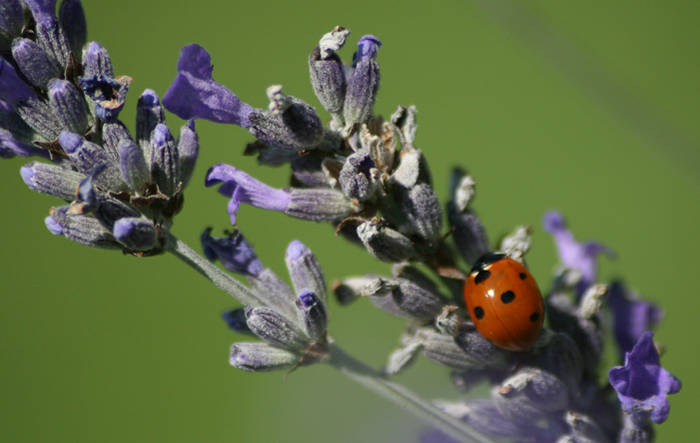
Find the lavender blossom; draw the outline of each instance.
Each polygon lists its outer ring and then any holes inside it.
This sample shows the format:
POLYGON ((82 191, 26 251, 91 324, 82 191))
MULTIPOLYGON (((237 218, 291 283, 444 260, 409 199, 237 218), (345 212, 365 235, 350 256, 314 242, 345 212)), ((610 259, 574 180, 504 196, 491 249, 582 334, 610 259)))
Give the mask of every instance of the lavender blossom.
POLYGON ((231 271, 238 273, 255 276, 259 275, 264 269, 262 262, 259 260, 252 246, 238 230, 226 237, 213 237, 210 235, 212 228, 207 228, 203 233, 201 237, 202 248, 206 257, 211 261, 220 260, 225 267, 231 271))
POLYGON ((623 411, 636 417, 649 418, 655 423, 663 423, 668 417, 670 406, 666 396, 679 392, 681 388, 681 382, 668 371, 661 367, 659 356, 653 341, 653 333, 647 332, 642 334, 630 352, 625 353, 625 365, 612 368, 609 373, 610 383, 616 391, 622 406, 623 411))
POLYGON ((613 331, 622 358, 627 352, 631 351, 633 347, 646 332, 654 328, 661 320, 663 316, 663 311, 657 306, 640 298, 634 293, 628 290, 623 283, 618 281, 612 284, 609 291, 609 302, 613 316, 613 331))

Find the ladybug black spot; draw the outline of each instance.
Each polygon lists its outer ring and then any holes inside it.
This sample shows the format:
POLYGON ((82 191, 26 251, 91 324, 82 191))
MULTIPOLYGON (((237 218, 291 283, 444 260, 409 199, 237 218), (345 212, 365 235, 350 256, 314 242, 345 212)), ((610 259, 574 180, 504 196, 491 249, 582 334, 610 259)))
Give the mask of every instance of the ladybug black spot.
POLYGON ((488 270, 482 270, 480 271, 479 271, 474 280, 476 284, 482 283, 483 282, 489 278, 491 274, 488 270))
POLYGON ((505 304, 507 304, 511 302, 515 299, 515 295, 513 291, 509 290, 501 294, 501 301, 505 304))
POLYGON ((521 280, 525 280, 527 276, 525 273, 521 273, 520 272, 519 277, 521 280))
POLYGON ((531 322, 536 322, 539 318, 539 312, 533 312, 529 318, 531 322))
POLYGON ((478 306, 474 308, 474 312, 475 316, 477 319, 481 319, 483 318, 485 313, 482 307, 478 306))

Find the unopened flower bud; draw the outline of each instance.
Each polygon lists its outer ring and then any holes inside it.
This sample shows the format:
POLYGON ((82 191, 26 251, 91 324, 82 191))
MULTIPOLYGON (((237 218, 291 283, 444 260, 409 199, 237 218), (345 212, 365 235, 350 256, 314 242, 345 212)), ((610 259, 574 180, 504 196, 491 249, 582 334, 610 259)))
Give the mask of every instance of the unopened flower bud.
POLYGON ((152 89, 146 89, 139 98, 137 103, 136 120, 136 140, 141 146, 144 152, 145 158, 150 162, 151 154, 151 138, 153 131, 157 125, 165 122, 164 111, 157 94, 152 89))
POLYGON ((327 293, 324 275, 320 264, 311 250, 299 241, 295 240, 289 244, 287 249, 285 259, 291 280, 296 293, 300 294, 305 290, 311 291, 323 302, 325 302, 327 293))
POLYGON ((138 218, 124 218, 117 220, 113 228, 113 234, 116 240, 131 250, 136 251, 146 251, 152 249, 155 245, 157 236, 155 228, 152 222, 142 217, 138 218))
POLYGON ((564 333, 557 333, 552 334, 547 343, 542 350, 538 360, 539 366, 560 378, 567 386, 571 395, 575 396, 579 395, 579 384, 582 378, 583 368, 583 361, 579 350, 574 340, 564 333))
POLYGON ((123 179, 136 194, 143 192, 146 185, 150 180, 150 172, 140 146, 129 140, 123 140, 118 147, 119 151, 120 171, 123 179))
POLYGON ((403 317, 413 321, 428 321, 434 319, 440 312, 444 303, 443 299, 436 293, 431 292, 417 285, 409 280, 399 278, 395 279, 388 279, 378 278, 363 290, 363 295, 368 296, 372 303, 391 314, 403 317))
POLYGON ((56 65, 52 63, 48 56, 39 45, 29 39, 23 38, 16 38, 12 44, 12 56, 25 77, 35 86, 43 89, 51 79, 60 77, 61 73, 56 65))
POLYGON ((514 375, 505 380, 500 387, 495 387, 491 394, 499 409, 505 416, 518 423, 530 424, 550 413, 566 409, 568 404, 568 396, 566 386, 556 376, 537 368, 523 368, 514 375))
POLYGON ((425 357, 440 364, 456 369, 466 369, 476 367, 481 367, 481 362, 474 359, 457 344, 452 336, 446 335, 434 330, 433 328, 420 328, 416 334, 416 338, 422 343, 422 349, 425 357))
POLYGON ((314 49, 309 57, 309 69, 312 86, 317 97, 325 109, 330 113, 338 116, 342 113, 347 84, 345 77, 345 67, 336 53, 343 46, 350 31, 342 27, 338 26, 323 36, 318 46, 314 49))
POLYGON ((180 134, 178 141, 177 148, 180 165, 179 169, 180 173, 179 179, 183 187, 187 185, 192 175, 199 152, 199 141, 198 136, 195 130, 195 125, 194 120, 189 120, 186 124, 181 127, 180 134))
POLYGON ((287 207, 284 211, 288 215, 304 219, 316 221, 339 221, 349 216, 358 210, 358 206, 348 199, 340 192, 335 190, 319 188, 313 189, 302 189, 292 188, 289 192, 289 203, 287 207))
POLYGON ((291 352, 270 345, 266 343, 255 342, 251 343, 236 343, 232 345, 230 352, 230 364, 236 368, 251 372, 260 372, 292 368, 299 363, 299 357, 291 352))
POLYGON ((531 243, 531 238, 532 228, 528 226, 519 226, 510 234, 503 238, 500 248, 507 256, 515 260, 522 262, 524 254, 529 250, 531 243))
POLYGON ((472 324, 462 324, 459 332, 455 337, 455 342, 470 359, 474 362, 472 366, 485 367, 497 367, 504 366, 508 360, 508 353, 502 349, 497 347, 472 327, 474 326, 466 326, 472 324))
POLYGON ((111 233, 94 217, 87 215, 72 215, 68 213, 69 207, 65 207, 53 208, 49 217, 46 218, 45 222, 49 230, 56 235, 62 235, 71 240, 88 246, 104 248, 114 248, 118 246, 111 233))
POLYGON ((295 351, 299 351, 305 349, 310 344, 307 336, 293 323, 285 317, 272 309, 264 307, 258 308, 250 308, 246 309, 246 321, 249 328, 255 335, 275 346, 295 351))
POLYGON ((326 339, 327 316, 323 301, 312 292, 308 291, 303 291, 296 300, 296 305, 299 315, 299 323, 303 325, 306 333, 314 342, 324 342, 326 339))
POLYGON ((376 181, 371 178, 371 169, 376 167, 371 159, 368 152, 360 152, 350 155, 345 162, 340 172, 338 180, 342 190, 347 197, 356 199, 361 202, 365 201, 372 197, 376 189, 376 181))
POLYGON ((379 66, 376 60, 377 51, 382 44, 375 36, 367 35, 362 37, 358 43, 358 49, 354 56, 352 70, 347 80, 347 89, 343 111, 347 128, 359 123, 364 123, 371 115, 379 86, 379 66))
POLYGON ((75 199, 76 191, 80 182, 86 175, 57 165, 37 162, 32 162, 25 165, 19 170, 22 178, 29 188, 35 191, 55 196, 67 201, 71 201, 75 199))
POLYGON ((88 77, 95 76, 102 76, 112 78, 115 76, 111 59, 106 49, 96 42, 90 42, 83 52, 82 61, 83 59, 83 64, 84 76, 88 77))
POLYGON ((50 2, 32 2, 27 4, 32 11, 36 24, 35 28, 36 40, 38 43, 61 70, 66 68, 71 50, 69 43, 55 16, 55 1, 50 2))
POLYGON ((65 33, 72 51, 76 57, 81 55, 83 45, 85 44, 87 35, 87 30, 85 14, 80 0, 63 0, 60 5, 59 12, 59 19, 62 29, 65 33))
POLYGON ((153 179, 163 193, 169 196, 173 195, 177 188, 179 176, 179 161, 177 148, 172 135, 166 125, 162 124, 158 124, 153 131, 151 142, 151 157, 150 161, 151 171, 151 175, 153 179))
POLYGON ((269 268, 265 268, 259 271, 255 268, 258 266, 251 262, 252 266, 248 266, 248 270, 253 270, 256 274, 248 276, 248 280, 253 290, 259 294, 264 300, 266 305, 274 308, 289 318, 296 318, 297 314, 297 310, 295 306, 295 295, 289 286, 269 268))
POLYGON ((357 227, 357 234, 360 239, 367 250, 371 255, 380 260, 385 262, 394 263, 412 259, 417 257, 414 243, 409 238, 397 231, 385 226, 380 222, 374 221, 365 221, 357 227))
POLYGON ((120 171, 112 158, 98 145, 88 141, 77 134, 66 131, 62 131, 59 137, 59 143, 66 153, 75 167, 80 171, 89 175, 94 175, 95 183, 110 190, 117 191, 126 190, 126 183, 122 180, 120 171))
POLYGON ((228 327, 234 331, 240 333, 253 335, 247 325, 245 314, 245 308, 237 308, 224 312, 222 315, 223 320, 227 323, 228 327))
POLYGON ((88 110, 82 94, 73 84, 67 81, 58 79, 52 79, 48 85, 48 93, 50 106, 54 113, 61 123, 63 127, 70 131, 82 134, 88 129, 88 110))

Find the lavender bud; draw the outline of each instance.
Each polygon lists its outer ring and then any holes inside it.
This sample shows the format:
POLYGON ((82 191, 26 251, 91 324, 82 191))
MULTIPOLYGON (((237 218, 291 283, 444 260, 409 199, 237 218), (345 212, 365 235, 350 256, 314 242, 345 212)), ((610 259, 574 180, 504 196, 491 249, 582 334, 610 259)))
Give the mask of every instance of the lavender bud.
POLYGON ((292 368, 300 363, 299 357, 288 351, 271 346, 266 343, 252 342, 254 343, 236 343, 232 345, 230 352, 230 364, 236 368, 251 372, 260 372, 292 368))
POLYGON ((82 134, 88 129, 88 110, 82 94, 73 84, 65 80, 53 79, 48 84, 48 91, 49 101, 51 108, 64 128, 73 132, 82 134))
POLYGON ((583 367, 583 360, 576 344, 567 334, 561 333, 555 333, 550 337, 549 341, 543 349, 538 360, 539 366, 558 377, 568 388, 573 399, 579 395, 579 385, 582 379, 583 367))
POLYGON ((122 177, 132 190, 139 194, 143 191, 150 178, 150 173, 141 148, 130 140, 122 140, 119 147, 120 170, 122 177))
POLYGON ((22 6, 18 0, 3 0, 0 4, 0 32, 10 38, 18 35, 21 33, 24 22, 24 16, 22 6))
POLYGON ((555 376, 538 368, 523 368, 514 375, 505 380, 500 387, 496 387, 492 392, 492 396, 499 410, 508 418, 518 423, 530 424, 541 418, 545 418, 550 413, 566 409, 568 404, 567 390, 563 383, 555 376))
POLYGON ((532 437, 535 441, 543 433, 533 426, 523 426, 512 422, 501 413, 492 400, 486 399, 474 399, 464 403, 460 402, 456 403, 441 401, 435 402, 436 406, 452 416, 460 419, 468 424, 478 431, 491 436, 498 437, 521 437, 525 435, 532 437))
POLYGON ((104 248, 115 248, 117 245, 112 235, 96 218, 86 215, 72 215, 68 213, 69 207, 65 207, 53 208, 45 221, 48 229, 55 234, 60 234, 71 240, 88 246, 104 248))
POLYGON ((13 107, 17 107, 21 102, 36 99, 36 94, 24 81, 18 74, 13 65, 8 62, 3 58, 0 58, 0 97, 2 97, 2 101, 13 107))
POLYGON ((344 194, 349 198, 354 198, 361 202, 368 200, 374 195, 376 188, 376 181, 372 179, 371 170, 375 168, 375 164, 371 159, 368 152, 362 151, 349 156, 342 167, 338 180, 344 194))
POLYGON ((423 346, 420 341, 414 339, 410 339, 400 347, 394 350, 390 355, 386 366, 383 372, 388 375, 395 375, 407 368, 415 361, 423 346))
POLYGON ((572 411, 567 411, 565 415, 565 422, 571 427, 572 433, 573 441, 577 443, 592 443, 609 441, 602 430, 594 420, 590 417, 581 413, 572 411))
POLYGON ((63 130, 59 136, 58 141, 68 156, 72 163, 79 171, 89 175, 94 174, 96 184, 104 187, 110 190, 117 191, 126 190, 126 184, 122 181, 119 169, 112 159, 108 155, 100 146, 84 139, 77 134, 63 130))
POLYGON ((608 291, 608 284, 595 284, 588 287, 584 293, 581 299, 579 308, 580 312, 580 317, 587 320, 591 320, 595 318, 601 310, 603 303, 608 291))
POLYGON ((381 43, 375 36, 367 35, 362 37, 358 43, 358 49, 353 58, 353 68, 347 81, 347 89, 343 111, 347 128, 357 123, 364 123, 371 115, 379 86, 379 66, 376 60, 376 55, 381 43))
POLYGON ((519 226, 510 234, 503 238, 501 245, 499 250, 503 251, 509 258, 522 262, 524 254, 529 250, 531 243, 531 238, 532 228, 528 226, 519 226))
POLYGON ((49 14, 39 14, 35 11, 33 11, 36 23, 35 30, 37 43, 42 47, 56 65, 62 70, 67 66, 71 50, 69 43, 62 29, 60 28, 53 11, 49 14))
POLYGON ((447 206, 447 213, 450 226, 452 228, 453 238, 459 252, 466 262, 473 265, 479 258, 491 250, 485 228, 479 217, 472 211, 461 212, 457 211, 454 202, 449 202, 447 206))
POLYGON ((391 313, 413 320, 424 321, 433 320, 440 312, 444 304, 444 300, 436 292, 432 292, 420 286, 409 280, 401 278, 387 280, 382 280, 382 285, 377 291, 371 294, 370 300, 377 305, 391 313), (386 300, 379 301, 378 298, 386 300))
POLYGON ((248 242, 239 230, 224 237, 213 237, 210 235, 212 228, 208 228, 201 234, 201 242, 204 255, 211 261, 220 260, 227 269, 233 272, 251 276, 258 276, 264 269, 262 262, 258 258, 252 245, 248 242))
POLYGON ((177 149, 179 161, 179 167, 180 175, 179 180, 182 184, 183 189, 187 185, 193 173, 196 162, 199 152, 199 143, 198 136, 195 130, 195 125, 194 120, 189 120, 186 124, 181 127, 180 135, 178 140, 177 149))
POLYGON ((289 273, 294 289, 297 294, 301 294, 305 290, 313 292, 323 302, 325 302, 327 295, 325 278, 321 267, 313 252, 299 241, 295 240, 289 244, 287 249, 285 259, 289 273))
POLYGON ((334 293, 339 304, 344 305, 348 305, 360 297, 363 289, 375 280, 376 277, 364 276, 362 277, 357 277, 345 279, 341 282, 336 281, 332 284, 334 293))
POLYGON ((323 301, 312 292, 305 291, 300 294, 295 303, 298 310, 298 315, 299 323, 303 325, 306 333, 314 342, 325 342, 326 338, 327 316, 323 301))
POLYGON ((85 77, 101 76, 109 78, 114 78, 114 73, 113 66, 109 55, 106 49, 96 42, 90 42, 85 49, 82 56, 84 73, 85 77))
POLYGON ((294 351, 298 351, 306 349, 310 344, 308 339, 302 331, 288 319, 274 310, 266 307, 260 307, 258 308, 247 308, 245 312, 247 325, 255 335, 275 346, 294 351))
POLYGON ((47 194, 69 201, 75 200, 76 191, 81 180, 85 178, 84 174, 56 165, 37 162, 32 162, 25 165, 20 169, 20 173, 23 180, 29 188, 35 191, 47 194))
POLYGON ((474 367, 480 367, 480 362, 473 359, 461 348, 456 344, 454 338, 440 333, 431 328, 422 328, 417 331, 416 337, 421 343, 423 347, 423 353, 426 358, 443 365, 456 369, 466 369, 474 367))
POLYGON ((94 212, 94 216, 106 227, 111 230, 114 228, 114 224, 119 220, 123 218, 137 218, 141 215, 135 208, 130 205, 115 198, 103 195, 99 197, 99 204, 97 208, 94 212))
POLYGON ((48 56, 41 47, 31 40, 24 38, 16 38, 12 44, 12 55, 20 70, 33 85, 40 88, 44 88, 51 78, 57 78, 61 76, 61 72, 56 65, 52 63, 48 56))
POLYGON ((495 367, 504 366, 508 360, 508 353, 494 345, 474 329, 473 326, 467 326, 467 324, 463 324, 454 340, 458 347, 474 362, 473 366, 484 367, 495 367))
POLYGON ((333 30, 322 37, 318 47, 314 49, 309 57, 309 68, 312 86, 317 97, 325 109, 333 115, 339 116, 342 112, 346 89, 345 68, 342 62, 336 53, 343 46, 350 31, 338 25, 333 30))
POLYGON ((567 334, 575 341, 583 359, 584 375, 590 376, 594 376, 599 362, 601 358, 603 347, 603 340, 599 329, 596 322, 580 318, 577 306, 571 300, 566 294, 552 293, 546 300, 546 309, 548 316, 550 326, 553 330, 562 332, 567 334))
POLYGON ((144 152, 145 158, 150 162, 151 154, 151 136, 156 126, 165 122, 165 118, 163 108, 160 103, 158 95, 152 89, 146 89, 138 99, 136 117, 136 139, 141 146, 144 152))
POLYGON ((302 189, 292 188, 290 191, 290 200, 288 206, 284 212, 291 216, 316 221, 338 221, 349 216, 358 210, 358 207, 345 197, 341 192, 330 189, 302 189))
POLYGON ((412 105, 408 107, 399 106, 395 112, 391 115, 390 119, 391 123, 401 131, 402 141, 404 145, 413 146, 417 127, 417 110, 415 106, 412 105))
POLYGON ((253 290, 262 296, 265 300, 267 306, 271 306, 290 318, 296 318, 297 312, 295 305, 295 295, 287 284, 282 280, 269 268, 265 268, 252 276, 248 276, 248 280, 253 290))
POLYGON ((82 53, 82 48, 86 41, 87 37, 87 28, 85 14, 80 0, 63 0, 60 5, 59 10, 59 20, 68 40, 72 53, 78 56, 82 53))
POLYGON ((442 227, 442 211, 436 195, 431 186, 427 184, 422 183, 414 186, 405 193, 399 193, 402 197, 399 205, 404 215, 403 226, 399 225, 401 232, 413 234, 417 234, 432 244, 436 244, 439 240, 442 227))
POLYGON ((55 140, 58 136, 62 129, 62 125, 49 105, 46 101, 34 98, 20 102, 17 106, 17 112, 25 123, 47 140, 55 140))
POLYGON ((152 249, 156 242, 156 231, 151 221, 141 217, 139 218, 124 218, 117 220, 113 228, 113 234, 116 240, 122 244, 127 248, 134 251, 146 251, 152 249))
POLYGON ((250 126, 249 130, 255 137, 264 142, 279 148, 297 151, 310 150, 320 142, 323 134, 323 127, 320 119, 312 107, 299 99, 285 95, 280 85, 272 85, 267 90, 267 94, 270 101, 270 111, 255 112, 250 115, 250 126))
POLYGON ((151 144, 151 158, 150 160, 151 172, 153 179, 163 193, 170 196, 174 194, 177 189, 179 174, 179 165, 178 152, 173 138, 167 126, 163 124, 159 124, 154 128, 151 144))
POLYGON ((382 225, 382 223, 377 221, 365 221, 357 227, 357 234, 365 247, 370 254, 379 260, 391 263, 399 262, 416 258, 417 255, 415 251, 414 244, 410 239, 397 231, 382 225))
POLYGON ((248 327, 246 321, 245 312, 245 308, 237 308, 232 310, 224 312, 222 315, 223 320, 227 323, 228 327, 234 331, 239 333, 252 335, 252 333, 248 327))

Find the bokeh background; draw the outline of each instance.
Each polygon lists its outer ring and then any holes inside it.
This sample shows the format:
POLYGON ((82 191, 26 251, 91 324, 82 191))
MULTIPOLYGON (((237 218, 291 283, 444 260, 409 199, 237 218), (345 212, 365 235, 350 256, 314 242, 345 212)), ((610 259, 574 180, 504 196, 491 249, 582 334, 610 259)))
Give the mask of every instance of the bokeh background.
MULTIPOLYGON (((687 440, 697 399, 699 281, 697 260, 700 183, 698 55, 700 3, 692 1, 593 1, 589 2, 476 0, 378 2, 361 0, 342 2, 124 0, 117 2, 85 0, 90 38, 109 48, 117 73, 134 77, 123 120, 133 129, 136 98, 147 86, 163 94, 174 77, 180 46, 198 41, 212 53, 215 77, 252 105, 265 106, 265 88, 273 82, 320 108, 309 84, 306 57, 321 35, 340 23, 354 31, 341 55, 349 61, 359 36, 372 32, 384 42, 379 54, 382 82, 376 111, 388 116, 398 104, 417 104, 420 115, 417 143, 430 160, 438 194, 445 199, 452 165, 466 166, 479 183, 476 206, 494 240, 521 223, 534 226, 534 244, 527 261, 544 289, 557 262, 552 241, 541 229, 541 215, 550 208, 563 211, 578 239, 603 241, 619 254, 617 260, 601 260, 601 280, 622 275, 629 284, 664 307, 667 315, 655 338, 667 348, 662 363, 685 383, 681 393, 672 397, 669 421, 657 428, 659 441, 687 440)), ((27 190, 18 174, 21 159, 0 162, 0 241, 0 439, 4 441, 169 441, 304 442, 415 441, 423 424, 320 364, 291 373, 249 374, 228 367, 228 347, 237 337, 221 322, 219 313, 235 305, 227 296, 171 256, 140 259, 114 252, 88 249, 47 233, 42 220, 56 200, 27 190)), ((329 280, 369 272, 387 273, 390 269, 334 235, 329 226, 303 222, 246 206, 240 211, 239 224, 266 264, 285 277, 283 254, 288 241, 299 238, 317 253, 329 280)), ((198 123, 202 152, 182 213, 176 219, 174 233, 199 249, 198 236, 205 227, 229 228, 225 199, 202 185, 207 167, 218 162, 229 162, 276 186, 287 184, 287 170, 261 168, 241 151, 251 137, 240 128, 203 122, 198 123)), ((331 333, 340 344, 370 364, 379 367, 398 340, 403 323, 361 302, 346 308, 331 303, 331 333)), ((424 395, 454 397, 445 369, 422 360, 399 380, 424 395)), ((170 127, 176 131, 181 122, 169 114, 170 127)))

